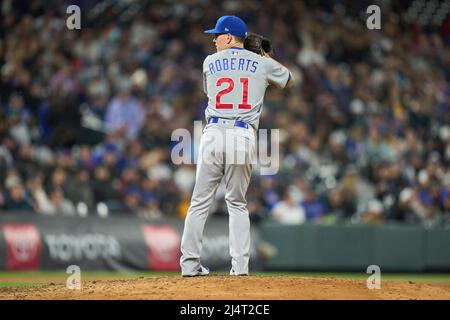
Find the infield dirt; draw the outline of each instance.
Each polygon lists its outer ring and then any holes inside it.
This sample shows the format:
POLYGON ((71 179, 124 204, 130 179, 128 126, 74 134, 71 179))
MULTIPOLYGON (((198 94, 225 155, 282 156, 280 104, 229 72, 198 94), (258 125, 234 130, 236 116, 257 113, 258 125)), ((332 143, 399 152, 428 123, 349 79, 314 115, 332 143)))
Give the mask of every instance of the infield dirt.
POLYGON ((0 288, 0 299, 14 299, 89 300, 93 299, 110 300, 137 300, 141 299, 156 300, 267 300, 331 300, 335 299, 354 300, 408 300, 439 299, 450 300, 450 284, 438 284, 418 283, 410 281, 382 281, 380 289, 368 290, 365 280, 345 279, 330 277, 271 276, 259 276, 237 277, 214 275, 206 277, 200 277, 186 278, 170 276, 152 277, 140 277, 135 279, 113 280, 97 280, 83 281, 81 290, 67 290, 65 283, 52 283, 45 285, 0 288))

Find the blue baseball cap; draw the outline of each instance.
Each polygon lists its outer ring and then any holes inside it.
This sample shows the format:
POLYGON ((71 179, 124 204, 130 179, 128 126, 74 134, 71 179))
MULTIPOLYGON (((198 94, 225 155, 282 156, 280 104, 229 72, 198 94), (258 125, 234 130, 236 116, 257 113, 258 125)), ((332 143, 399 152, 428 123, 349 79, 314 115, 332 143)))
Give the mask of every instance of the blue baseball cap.
POLYGON ((218 34, 229 33, 238 37, 243 38, 247 37, 247 26, 243 20, 236 16, 222 16, 217 20, 215 28, 208 30, 204 31, 204 33, 214 34, 218 34))

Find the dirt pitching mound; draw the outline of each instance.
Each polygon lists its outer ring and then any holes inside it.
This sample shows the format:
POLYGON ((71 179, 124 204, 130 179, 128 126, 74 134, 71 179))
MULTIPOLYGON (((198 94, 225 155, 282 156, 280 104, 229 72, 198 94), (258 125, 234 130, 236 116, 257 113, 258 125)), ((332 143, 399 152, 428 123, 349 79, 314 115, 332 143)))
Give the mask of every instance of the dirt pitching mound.
POLYGON ((30 287, 0 288, 0 299, 45 299, 84 300, 97 299, 106 300, 110 299, 131 300, 139 299, 158 300, 208 300, 212 299, 223 300, 308 300, 349 299, 353 300, 364 299, 374 300, 383 299, 395 300, 420 299, 450 299, 450 284, 429 284, 415 283, 411 281, 382 281, 380 289, 369 290, 366 285, 366 280, 343 279, 331 277, 270 276, 254 276, 242 277, 218 276, 185 278, 171 276, 161 277, 141 277, 136 279, 118 280, 102 280, 84 281, 80 290, 70 290, 66 288, 65 283, 54 283, 30 287))

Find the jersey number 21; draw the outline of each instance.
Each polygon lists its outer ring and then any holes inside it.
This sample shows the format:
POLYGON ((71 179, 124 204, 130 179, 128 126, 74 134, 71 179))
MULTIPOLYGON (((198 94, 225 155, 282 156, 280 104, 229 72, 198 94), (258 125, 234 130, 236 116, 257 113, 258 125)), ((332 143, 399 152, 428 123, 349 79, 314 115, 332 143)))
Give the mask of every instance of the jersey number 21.
MULTIPOLYGON (((217 80, 216 85, 219 87, 223 85, 228 86, 218 92, 216 96, 216 109, 234 109, 234 105, 231 103, 221 103, 221 97, 228 94, 234 90, 235 84, 234 79, 226 77, 222 77, 217 80)), ((248 78, 243 77, 239 79, 242 86, 242 102, 238 104, 238 109, 251 109, 252 106, 248 103, 248 78)))

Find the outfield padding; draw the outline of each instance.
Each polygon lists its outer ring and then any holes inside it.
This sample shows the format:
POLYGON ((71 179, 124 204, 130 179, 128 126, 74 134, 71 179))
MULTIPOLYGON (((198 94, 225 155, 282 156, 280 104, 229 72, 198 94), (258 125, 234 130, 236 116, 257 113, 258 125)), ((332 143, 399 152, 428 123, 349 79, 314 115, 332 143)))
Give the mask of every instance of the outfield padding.
POLYGON ((417 226, 395 225, 382 225, 378 226, 366 225, 359 225, 323 226, 306 224, 298 226, 289 226, 271 222, 266 222, 261 229, 261 237, 276 248, 277 254, 269 259, 265 265, 267 270, 312 270, 335 271, 365 271, 369 265, 378 265, 383 271, 402 272, 450 271, 450 229, 439 228, 427 229, 417 226))

